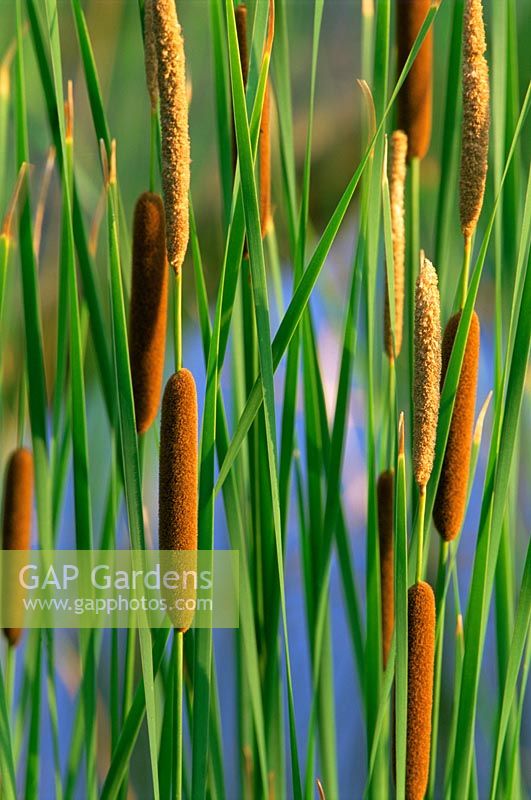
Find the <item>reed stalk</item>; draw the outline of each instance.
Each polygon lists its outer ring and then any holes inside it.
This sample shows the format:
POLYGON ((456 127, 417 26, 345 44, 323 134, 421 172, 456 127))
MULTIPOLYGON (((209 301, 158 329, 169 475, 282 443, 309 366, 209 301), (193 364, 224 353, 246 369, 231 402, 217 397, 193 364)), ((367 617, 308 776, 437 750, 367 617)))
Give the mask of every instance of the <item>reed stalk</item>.
POLYGON ((391 645, 394 623, 394 476, 394 470, 386 470, 380 474, 377 483, 378 526, 379 536, 380 567, 381 605, 382 613, 382 647, 383 667, 385 671, 391 645))
MULTIPOLYGON (((194 378, 188 370, 182 368, 168 380, 163 397, 160 449, 159 488, 159 549, 179 552, 198 550, 198 425, 197 396, 194 378)), ((169 615, 174 623, 173 662, 176 673, 174 720, 175 749, 173 767, 173 797, 178 800, 182 797, 182 755, 183 635, 191 623, 192 617, 174 616, 170 610, 169 615)))

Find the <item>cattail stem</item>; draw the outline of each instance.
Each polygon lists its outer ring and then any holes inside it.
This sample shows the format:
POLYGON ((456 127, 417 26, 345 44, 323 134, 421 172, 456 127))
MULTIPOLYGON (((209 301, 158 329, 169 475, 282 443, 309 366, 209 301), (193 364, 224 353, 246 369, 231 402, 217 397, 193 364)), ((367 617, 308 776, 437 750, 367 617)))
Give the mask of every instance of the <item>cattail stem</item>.
POLYGON ((395 359, 391 358, 389 361, 389 393, 388 397, 389 407, 388 411, 389 425, 388 458, 388 464, 393 464, 394 462, 395 439, 396 439, 395 425, 393 424, 396 419, 396 372, 395 359))
POLYGON ((150 139, 150 192, 155 192, 156 175, 157 167, 157 156, 158 122, 158 114, 157 109, 151 109, 151 116, 150 139))
POLYGON ((460 298, 460 308, 462 309, 465 303, 468 290, 468 285, 471 255, 471 248, 472 240, 471 236, 466 236, 464 240, 464 247, 463 264, 461 277, 460 298))
MULTIPOLYGON (((409 202, 407 212, 407 219, 409 248, 409 267, 406 271, 407 291, 409 302, 409 327, 410 341, 412 341, 414 327, 415 285, 419 264, 420 240, 420 158, 411 158, 409 165, 410 184, 409 189, 409 202)), ((412 436, 414 428, 413 421, 414 349, 410 346, 409 359, 409 384, 411 388, 410 419, 410 436, 412 436)))
POLYGON ((418 583, 422 580, 423 564, 424 534, 425 509, 426 505, 426 485, 419 485, 419 492, 418 523, 418 538, 417 555, 416 578, 416 582, 418 583))
POLYGON ((6 697, 7 713, 8 721, 10 718, 13 698, 14 678, 14 670, 15 648, 11 645, 7 647, 6 658, 5 675, 6 697))
POLYGON ((373 55, 372 49, 374 25, 374 4, 373 0, 362 0, 361 7, 362 31, 362 48, 361 52, 362 78, 370 84, 372 83, 373 55))
MULTIPOLYGON (((134 686, 135 664, 135 659, 137 632, 135 628, 131 628, 127 632, 125 660, 122 705, 122 719, 126 719, 132 704, 134 686)), ((126 800, 127 796, 128 778, 128 770, 126 770, 120 791, 120 800, 126 800)))
POLYGON ((145 434, 138 434, 138 456, 139 468, 141 480, 143 479, 144 458, 145 446, 145 434))
POLYGON ((175 277, 174 306, 174 345, 175 367, 175 372, 178 372, 182 366, 182 276, 180 272, 175 277))
POLYGON ((443 638, 446 604, 445 587, 449 548, 449 543, 441 540, 439 551, 439 560, 436 585, 436 631, 433 698, 432 731, 430 757, 430 768, 428 790, 428 796, 432 798, 435 794, 435 788, 437 757, 437 745, 439 721, 439 712, 441 689, 443 638))
POLYGON ((380 578, 382 625, 382 644, 383 668, 386 668, 393 635, 395 613, 394 590, 394 514, 395 476, 393 468, 379 474, 377 485, 377 510, 380 565, 380 578))
POLYGON ((182 757, 183 753, 182 738, 183 698, 183 633, 175 629, 173 647, 173 655, 176 674, 174 720, 174 754, 173 767, 174 771, 173 780, 173 795, 174 800, 181 800, 182 796, 182 757))
POLYGON ((20 377, 18 400, 17 427, 17 441, 19 446, 21 447, 24 439, 25 423, 26 395, 26 381, 25 372, 23 371, 20 377))

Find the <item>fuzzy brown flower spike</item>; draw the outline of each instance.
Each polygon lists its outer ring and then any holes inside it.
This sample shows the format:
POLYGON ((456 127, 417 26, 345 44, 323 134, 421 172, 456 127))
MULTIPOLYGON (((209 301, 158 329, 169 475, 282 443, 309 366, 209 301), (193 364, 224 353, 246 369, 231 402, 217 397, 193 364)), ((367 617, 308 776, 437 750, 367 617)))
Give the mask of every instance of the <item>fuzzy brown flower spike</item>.
MULTIPOLYGON (((456 538, 461 528, 465 514, 473 430, 480 348, 480 327, 478 315, 474 312, 472 316, 454 405, 448 439, 433 512, 434 523, 443 540, 450 541, 456 538)), ((442 350, 443 366, 442 382, 445 377, 462 312, 458 312, 449 320, 444 333, 442 350)))
MULTIPOLYGON (((198 537, 198 421, 196 385, 193 376, 187 369, 181 369, 168 380, 163 397, 160 442, 159 489, 159 550, 188 551, 197 551, 198 537)), ((189 625, 181 627, 182 623, 176 622, 180 630, 185 630, 189 625)))
MULTIPOLYGON (((431 133, 432 101, 432 62, 433 42, 432 29, 430 28, 401 89, 398 98, 398 127, 406 132, 408 139, 408 159, 416 158, 423 159, 429 148, 431 133)), ((397 15, 398 75, 402 71, 419 31, 431 5, 431 0, 397 0, 397 15)))
POLYGON ((165 213, 168 260, 176 275, 180 272, 187 248, 189 236, 189 212, 188 199, 190 184, 190 147, 188 121, 188 104, 185 71, 185 58, 183 38, 177 17, 174 0, 153 0, 153 26, 156 49, 160 103, 162 143, 162 179, 165 213))
POLYGON ((385 297, 384 326, 384 343, 387 356, 391 359, 398 357, 401 351, 403 332, 405 242, 404 196, 406 173, 407 137, 403 131, 393 131, 390 141, 389 182, 393 246, 394 288, 395 316, 394 321, 394 348, 393 343, 390 315, 390 307, 386 278, 385 297))
POLYGON ((435 611, 435 599, 431 586, 423 581, 410 586, 408 593, 408 690, 407 715, 406 795, 407 800, 420 800, 424 798, 428 782, 431 740, 431 727, 436 618, 435 611))
POLYGON ((159 531, 160 549, 183 550, 197 550, 197 473, 198 422, 196 385, 193 376, 187 369, 181 369, 168 379, 163 398, 160 444, 159 531))
POLYGON ((247 41, 247 9, 245 4, 240 4, 235 9, 235 17, 239 50, 240 61, 244 87, 247 86, 249 67, 249 59, 247 41))
POLYGON ((385 669, 391 644, 394 622, 394 470, 388 470, 380 473, 377 484, 378 528, 379 537, 382 625, 383 665, 385 669))
POLYGON ((137 431, 141 433, 146 432, 157 415, 160 399, 164 366, 167 304, 168 269, 166 255, 164 212, 162 201, 158 194, 145 192, 138 199, 134 213, 131 298, 130 305, 129 346, 137 431))
POLYGON ((421 254, 421 266, 416 285, 415 301, 414 360, 414 418, 413 455, 415 480, 420 487, 425 487, 428 482, 433 466, 440 396, 441 355, 440 303, 437 275, 432 263, 421 254))
POLYGON ((159 93, 158 90, 158 79, 157 74, 158 70, 157 63, 157 57, 155 39, 153 24, 153 0, 145 0, 144 7, 144 53, 146 80, 152 113, 157 109, 159 93))
MULTIPOLYGON (((245 4, 240 4, 235 9, 235 18, 237 34, 239 53, 244 88, 246 89, 247 85, 249 68, 249 58, 247 40, 247 9, 245 4)), ((232 159, 233 175, 236 169, 238 153, 234 117, 234 111, 232 114, 232 159)))
MULTIPOLYGON (((2 546, 4 550, 29 550, 31 541, 31 522, 32 516, 34 475, 32 454, 28 449, 20 447, 13 452, 7 465, 4 488, 4 508, 3 513, 2 546)), ((21 636, 21 628, 9 628, 4 631, 10 646, 16 646, 21 636)))
POLYGON ((482 208, 487 170, 490 118, 489 99, 489 82, 488 65, 484 55, 486 48, 486 41, 481 0, 467 0, 464 17, 463 44, 463 110, 460 185, 460 215, 462 231, 465 239, 470 239, 475 228, 482 208))

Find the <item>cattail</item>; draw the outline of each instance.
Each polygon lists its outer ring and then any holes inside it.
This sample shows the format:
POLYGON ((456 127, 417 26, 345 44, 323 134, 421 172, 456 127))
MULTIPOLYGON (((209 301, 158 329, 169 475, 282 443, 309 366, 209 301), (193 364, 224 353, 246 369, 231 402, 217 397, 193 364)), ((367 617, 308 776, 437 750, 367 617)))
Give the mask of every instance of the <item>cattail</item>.
POLYGON ((182 368, 167 381, 163 397, 160 442, 159 527, 160 550, 197 550, 197 514, 198 502, 197 469, 198 423, 197 400, 195 381, 190 371, 182 368))
POLYGON ((413 456, 415 480, 420 487, 425 487, 429 479, 433 466, 440 397, 441 353, 440 302, 437 275, 432 263, 421 254, 421 268, 416 284, 415 302, 414 359, 414 448, 413 456))
MULTIPOLYGON (((244 89, 247 85, 249 68, 249 60, 247 40, 247 9, 244 4, 240 4, 235 9, 235 16, 238 44, 244 89)), ((234 118, 233 114, 232 123, 232 150, 233 172, 235 172, 237 160, 237 145, 234 118)))
POLYGON ((159 546, 161 550, 192 551, 197 550, 198 538, 198 419, 196 386, 192 375, 187 369, 181 369, 167 381, 163 397, 160 439, 159 500, 159 546))
MULTIPOLYGON (((451 541, 456 538, 461 528, 465 514, 476 398, 480 343, 480 323, 475 311, 472 316, 455 400, 446 449, 433 512, 434 523, 444 541, 451 541)), ((462 312, 457 312, 449 321, 445 329, 442 348, 443 369, 442 374, 442 383, 445 377, 462 312)))
POLYGON ((436 618, 435 613, 435 599, 431 586, 422 581, 411 586, 408 592, 408 688, 407 713, 406 798, 410 800, 423 800, 426 791, 429 773, 431 734, 431 727, 436 618))
POLYGON ((244 86, 248 85, 247 84, 249 68, 249 59, 247 41, 247 9, 245 4, 240 4, 235 9, 235 17, 239 50, 239 54, 244 86))
MULTIPOLYGON (((3 529, 3 550, 29 550, 31 542, 31 526, 33 499, 33 455, 28 449, 20 447, 12 453, 7 466, 4 489, 3 529)), ((5 628, 5 634, 10 646, 16 646, 21 636, 21 628, 5 628)), ((10 591, 4 581, 4 587, 10 591)))
POLYGON ((395 305, 394 326, 394 347, 393 342, 390 315, 390 307, 386 276, 384 321, 384 345, 387 356, 391 359, 398 357, 401 351, 403 330, 404 283, 405 243, 405 231, 404 198, 406 171, 407 137, 403 131, 397 130, 392 133, 390 140, 389 183, 392 227, 394 280, 394 301, 395 305))
POLYGON ((168 261, 178 276, 185 256, 189 235, 189 214, 188 199, 190 184, 190 150, 184 44, 176 12, 174 0, 153 0, 153 27, 155 39, 160 103, 162 143, 162 179, 165 211, 168 261))
MULTIPOLYGON (((398 127, 406 132, 408 139, 408 159, 416 158, 423 159, 429 148, 431 132, 432 100, 432 57, 433 45, 432 28, 427 34, 401 89, 398 98, 398 127)), ((397 0, 397 18, 398 74, 401 73, 431 4, 431 0, 397 0)))
POLYGON ((463 110, 460 185, 460 216, 462 232, 466 240, 470 238, 476 226, 482 207, 486 179, 490 122, 488 65, 484 55, 486 48, 486 42, 481 0, 467 0, 464 16, 463 45, 463 110))
POLYGON ((383 665, 385 669, 391 644, 394 625, 394 470, 388 470, 380 473, 377 484, 377 496, 380 563, 382 631, 383 665))
POLYGON ((271 99, 270 82, 268 81, 266 86, 263 103, 260 128, 259 151, 260 177, 260 218, 262 239, 266 236, 272 224, 271 205, 271 155, 270 132, 270 113, 271 99))
POLYGON ((139 198, 136 205, 134 217, 130 322, 129 342, 132 380, 135 405, 137 431, 142 434, 148 429, 157 415, 161 391, 164 365, 166 328, 168 271, 166 254, 163 200, 156 194, 145 192, 139 198))
POLYGON ((156 111, 159 97, 157 71, 158 72, 156 47, 153 23, 153 0, 145 0, 144 7, 144 53, 146 80, 152 112, 156 111))

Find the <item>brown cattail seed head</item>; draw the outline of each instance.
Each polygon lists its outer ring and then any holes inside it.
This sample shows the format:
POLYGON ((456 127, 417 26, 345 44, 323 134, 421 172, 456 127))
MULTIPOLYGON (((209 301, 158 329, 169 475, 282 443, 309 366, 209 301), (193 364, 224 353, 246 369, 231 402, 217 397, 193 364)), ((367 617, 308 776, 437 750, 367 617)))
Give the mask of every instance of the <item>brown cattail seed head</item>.
POLYGON ((433 466, 440 397, 441 351, 440 304, 437 275, 433 265, 421 253, 421 269, 417 280, 415 296, 414 365, 414 450, 413 455, 415 480, 419 486, 425 486, 429 479, 433 466))
POLYGON ((410 800, 423 800, 427 787, 429 770, 431 735, 431 727, 436 618, 435 613, 435 599, 431 586, 423 581, 411 586, 408 592, 408 681, 407 726, 406 787, 406 797, 410 800))
POLYGON ((380 473, 377 484, 378 528, 379 536, 380 562, 382 630, 383 664, 386 668, 391 643, 394 625, 394 470, 388 470, 380 473))
POLYGON ((150 100, 151 110, 153 111, 157 110, 159 92, 158 94, 157 59, 156 47, 153 23, 153 0, 145 0, 144 7, 144 53, 146 80, 150 100))
POLYGON ((129 346, 137 430, 141 434, 148 429, 157 415, 160 399, 164 366, 167 304, 168 269, 166 255, 164 212, 161 198, 156 194, 146 192, 141 195, 137 202, 134 217, 129 346))
POLYGON ((393 250, 395 315, 394 320, 394 348, 390 317, 390 307, 386 275, 384 322, 384 343, 386 354, 390 359, 398 357, 401 351, 403 330, 404 283, 405 243, 405 229, 404 198, 406 171, 407 137, 403 131, 393 131, 390 140, 389 183, 390 196, 393 250))
MULTIPOLYGON (((408 139, 408 159, 417 158, 423 159, 429 148, 431 132, 432 100, 432 60, 433 42, 432 29, 430 28, 405 80, 398 97, 398 127, 406 132, 408 139)), ((397 16, 398 74, 401 73, 431 4, 431 0, 397 0, 397 16)))
MULTIPOLYGON (((434 523, 444 541, 451 541, 457 537, 463 523, 465 513, 475 410, 480 344, 480 327, 478 315, 474 312, 472 316, 454 405, 446 449, 433 512, 434 523)), ((462 312, 458 312, 449 320, 444 333, 442 349, 443 368, 442 375, 443 383, 445 377, 462 312)))
POLYGON ((463 235, 467 240, 471 236, 475 228, 482 208, 487 169, 490 119, 488 65, 484 55, 486 48, 486 42, 481 0, 467 0, 464 17, 463 42, 463 114, 460 182, 460 216, 463 235))
MULTIPOLYGON (((163 398, 160 443, 159 492, 159 550, 196 551, 198 544, 198 419, 196 385, 192 374, 187 369, 181 369, 167 381, 163 398)), ((172 617, 174 623, 182 632, 191 625, 192 615, 183 622, 182 616, 179 620, 172 617)), ((176 554, 174 565, 191 570, 193 562, 181 564, 176 554)))
POLYGON ((244 4, 240 4, 235 9, 235 17, 239 50, 240 61, 244 86, 248 85, 247 84, 249 68, 249 59, 247 41, 247 9, 244 4))
MULTIPOLYGON (((33 460, 32 453, 27 449, 22 447, 15 450, 9 459, 6 471, 4 489, 3 528, 3 541, 2 546, 4 550, 29 550, 31 543, 31 527, 33 500, 33 460)), ((10 645, 14 646, 18 643, 21 633, 21 628, 9 628, 4 631, 10 645)))
POLYGON ((197 477, 198 420, 196 387, 194 377, 187 369, 181 369, 169 378, 163 395, 160 446, 159 503, 159 541, 161 550, 197 550, 198 487, 197 477))
POLYGON ((189 212, 188 199, 190 184, 190 145, 188 125, 188 108, 185 69, 184 45, 180 25, 177 18, 174 0, 153 0, 153 26, 155 39, 160 101, 162 143, 162 178, 166 225, 168 259, 175 273, 179 274, 186 252, 189 236, 189 212))
MULTIPOLYGON (((247 9, 244 4, 240 4, 235 9, 235 16, 238 44, 244 89, 247 85, 249 68, 249 59, 247 41, 247 9)), ((234 117, 232 119, 232 159, 233 175, 235 171, 238 154, 234 117)))
POLYGON ((271 97, 270 82, 268 81, 266 87, 264 97, 260 128, 259 151, 260 177, 260 218, 262 239, 266 236, 272 224, 271 205, 271 158, 270 125, 271 97))

